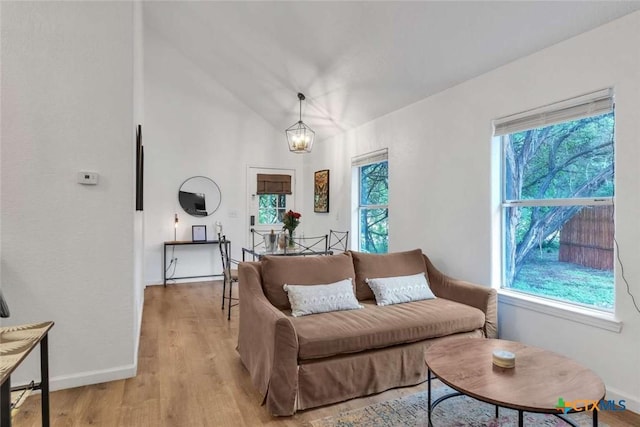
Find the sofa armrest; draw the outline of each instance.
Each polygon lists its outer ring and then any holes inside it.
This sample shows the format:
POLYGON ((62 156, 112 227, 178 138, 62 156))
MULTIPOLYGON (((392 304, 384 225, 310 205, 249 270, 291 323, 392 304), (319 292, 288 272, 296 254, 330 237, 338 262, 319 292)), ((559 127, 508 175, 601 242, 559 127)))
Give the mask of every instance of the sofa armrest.
POLYGON ((267 300, 262 290, 260 262, 244 262, 239 264, 239 292, 240 306, 238 348, 241 360, 249 372, 253 383, 260 391, 269 412, 275 415, 292 415, 295 411, 295 404, 297 392, 297 368, 298 342, 294 327, 289 318, 267 300))
POLYGON ((455 279, 448 276, 436 269, 427 257, 423 255, 427 269, 430 287, 436 296, 451 300, 480 309, 485 315, 484 333, 487 338, 497 338, 497 293, 495 289, 464 281, 455 279))

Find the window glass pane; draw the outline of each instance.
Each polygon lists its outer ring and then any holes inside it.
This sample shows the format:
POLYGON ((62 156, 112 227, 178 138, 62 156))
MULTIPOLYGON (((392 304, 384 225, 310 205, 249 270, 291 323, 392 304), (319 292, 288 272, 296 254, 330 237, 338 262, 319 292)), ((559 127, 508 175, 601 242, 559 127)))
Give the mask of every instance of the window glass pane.
POLYGON ((613 311, 614 301, 614 275, 613 271, 614 259, 613 253, 614 219, 613 206, 571 206, 569 207, 523 207, 505 208, 505 236, 504 271, 505 287, 533 294, 571 302, 609 311, 613 311))
POLYGON ((360 169, 360 206, 373 205, 388 205, 388 160, 383 162, 362 166, 360 169))
POLYGON ((258 197, 259 209, 262 209, 267 207, 268 203, 268 197, 265 196, 267 195, 259 195, 258 197))
POLYGON ((504 136, 505 180, 505 200, 592 197, 613 197, 614 193, 613 175, 614 137, 614 113, 610 113, 511 134, 504 136))
POLYGON ((277 223, 277 210, 272 208, 268 208, 264 209, 259 210, 259 224, 272 224, 277 223))
POLYGON ((259 204, 260 208, 276 207, 275 206, 275 199, 273 195, 267 194, 262 194, 264 195, 259 195, 259 204))
POLYGON ((264 194, 259 196, 258 224, 277 224, 282 222, 282 217, 284 213, 284 207, 286 204, 286 195, 264 194))
POLYGON ((362 208, 360 211, 360 251, 371 253, 388 253, 388 209, 370 209, 362 208))

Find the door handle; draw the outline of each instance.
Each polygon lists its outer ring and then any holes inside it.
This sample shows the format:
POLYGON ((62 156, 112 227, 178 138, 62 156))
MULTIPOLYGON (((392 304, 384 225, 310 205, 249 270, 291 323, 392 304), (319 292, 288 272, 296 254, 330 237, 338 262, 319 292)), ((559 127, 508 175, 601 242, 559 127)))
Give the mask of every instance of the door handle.
POLYGON ((255 225, 255 215, 251 215, 250 218, 250 225, 253 226, 255 225))

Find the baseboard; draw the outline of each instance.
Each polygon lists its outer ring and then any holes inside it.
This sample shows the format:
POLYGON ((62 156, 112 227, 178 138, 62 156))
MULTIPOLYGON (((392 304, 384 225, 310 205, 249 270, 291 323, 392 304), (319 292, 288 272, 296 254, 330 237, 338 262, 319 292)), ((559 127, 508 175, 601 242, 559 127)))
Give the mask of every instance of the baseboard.
POLYGON ((626 409, 636 413, 640 414, 640 401, 613 388, 607 387, 606 392, 606 400, 614 400, 617 402, 624 399, 625 403, 626 409))
POLYGON ((156 286, 163 286, 162 280, 158 281, 160 282, 153 281, 149 282, 146 283, 145 287, 156 286))
POLYGON ((76 374, 65 376, 59 376, 50 378, 50 390, 52 391, 101 383, 135 377, 137 368, 136 364, 124 366, 103 370, 83 372, 76 374))
MULTIPOLYGON (((167 284, 168 286, 176 284, 185 283, 193 283, 207 281, 222 281, 222 277, 203 277, 205 278, 189 279, 167 279, 167 284)), ((163 286, 162 278, 158 281, 147 282, 145 287, 154 286, 163 286)))

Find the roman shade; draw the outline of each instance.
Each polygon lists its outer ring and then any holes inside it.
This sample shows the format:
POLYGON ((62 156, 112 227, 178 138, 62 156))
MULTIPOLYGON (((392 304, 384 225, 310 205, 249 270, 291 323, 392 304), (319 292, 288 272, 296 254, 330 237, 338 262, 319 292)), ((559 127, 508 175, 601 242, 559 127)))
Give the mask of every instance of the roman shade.
POLYGON ((291 187, 291 175, 273 174, 257 174, 257 194, 292 194, 291 187))

